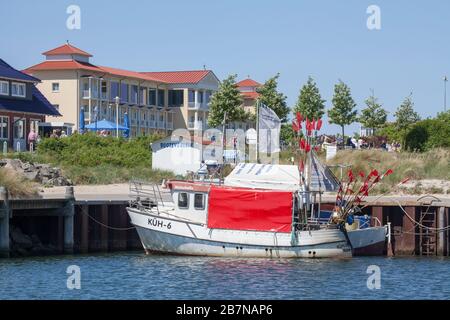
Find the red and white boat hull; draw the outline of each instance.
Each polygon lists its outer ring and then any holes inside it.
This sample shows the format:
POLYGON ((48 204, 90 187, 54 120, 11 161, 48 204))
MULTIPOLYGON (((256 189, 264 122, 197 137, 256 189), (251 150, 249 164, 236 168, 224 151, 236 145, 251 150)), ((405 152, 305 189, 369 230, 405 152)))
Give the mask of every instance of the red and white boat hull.
POLYGON ((206 225, 178 218, 166 213, 155 213, 150 210, 129 207, 127 210, 132 223, 136 228, 146 252, 155 252, 186 255, 236 257, 303 258, 331 258, 352 257, 352 252, 345 235, 340 229, 323 229, 297 232, 297 239, 294 245, 291 244, 291 233, 214 229, 210 229, 206 225))

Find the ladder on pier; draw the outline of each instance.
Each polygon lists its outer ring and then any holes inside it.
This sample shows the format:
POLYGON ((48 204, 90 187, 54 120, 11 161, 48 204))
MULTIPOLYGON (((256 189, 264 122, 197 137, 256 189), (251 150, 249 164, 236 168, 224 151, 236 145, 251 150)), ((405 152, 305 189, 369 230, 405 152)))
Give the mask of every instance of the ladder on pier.
POLYGON ((433 211, 423 212, 420 213, 420 219, 421 223, 424 227, 419 226, 419 245, 420 255, 424 255, 429 256, 437 254, 437 237, 435 232, 425 227, 427 227, 435 227, 436 223, 436 212, 434 209, 433 211))

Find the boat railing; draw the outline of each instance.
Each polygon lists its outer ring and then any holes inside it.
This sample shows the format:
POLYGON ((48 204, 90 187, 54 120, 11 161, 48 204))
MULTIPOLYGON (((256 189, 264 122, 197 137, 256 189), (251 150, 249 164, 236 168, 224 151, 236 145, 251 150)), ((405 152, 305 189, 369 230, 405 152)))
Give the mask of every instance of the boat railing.
POLYGON ((380 220, 376 217, 373 217, 372 215, 371 220, 374 222, 371 225, 375 227, 379 227, 383 225, 382 224, 380 220))
POLYGON ((132 200, 130 200, 130 206, 135 207, 151 209, 155 209, 159 212, 159 204, 165 206, 161 191, 157 184, 135 179, 129 182, 129 195, 132 200))

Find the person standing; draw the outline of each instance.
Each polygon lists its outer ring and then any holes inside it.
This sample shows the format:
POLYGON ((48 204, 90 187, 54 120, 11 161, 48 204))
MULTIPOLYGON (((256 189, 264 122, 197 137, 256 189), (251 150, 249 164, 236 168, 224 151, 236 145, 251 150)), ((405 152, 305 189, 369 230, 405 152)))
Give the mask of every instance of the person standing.
POLYGON ((35 129, 31 129, 29 134, 28 137, 29 149, 30 151, 34 151, 37 140, 37 133, 33 130, 35 129))

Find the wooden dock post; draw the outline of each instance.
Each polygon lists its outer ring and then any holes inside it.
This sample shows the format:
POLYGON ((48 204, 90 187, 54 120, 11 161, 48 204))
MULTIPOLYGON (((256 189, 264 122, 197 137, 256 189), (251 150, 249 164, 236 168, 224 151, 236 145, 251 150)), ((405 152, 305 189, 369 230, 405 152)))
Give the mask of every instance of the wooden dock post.
POLYGON ((88 253, 89 249, 89 215, 88 217, 89 211, 89 206, 84 204, 79 206, 79 210, 81 221, 81 225, 80 248, 80 252, 83 253, 88 253))
MULTIPOLYGON (((445 232, 442 231, 438 233, 437 242, 437 250, 436 254, 439 256, 444 256, 445 254, 445 232)), ((438 212, 437 221, 437 228, 444 228, 445 226, 445 207, 439 207, 441 208, 437 208, 437 214, 438 212)))
MULTIPOLYGON (((100 247, 101 251, 108 251, 108 244, 109 240, 108 237, 108 233, 109 231, 107 227, 103 226, 101 226, 100 233, 100 247)), ((101 206, 101 221, 104 225, 108 225, 109 224, 108 213, 108 205, 104 204, 102 205, 101 206)))
POLYGON ((74 190, 72 186, 66 187, 66 188, 65 198, 67 199, 66 207, 65 205, 64 210, 64 253, 73 253, 74 243, 74 202, 75 204, 74 190))
POLYGON ((5 187, 0 186, 0 257, 9 257, 10 252, 9 233, 9 221, 11 212, 9 205, 8 193, 5 187))

